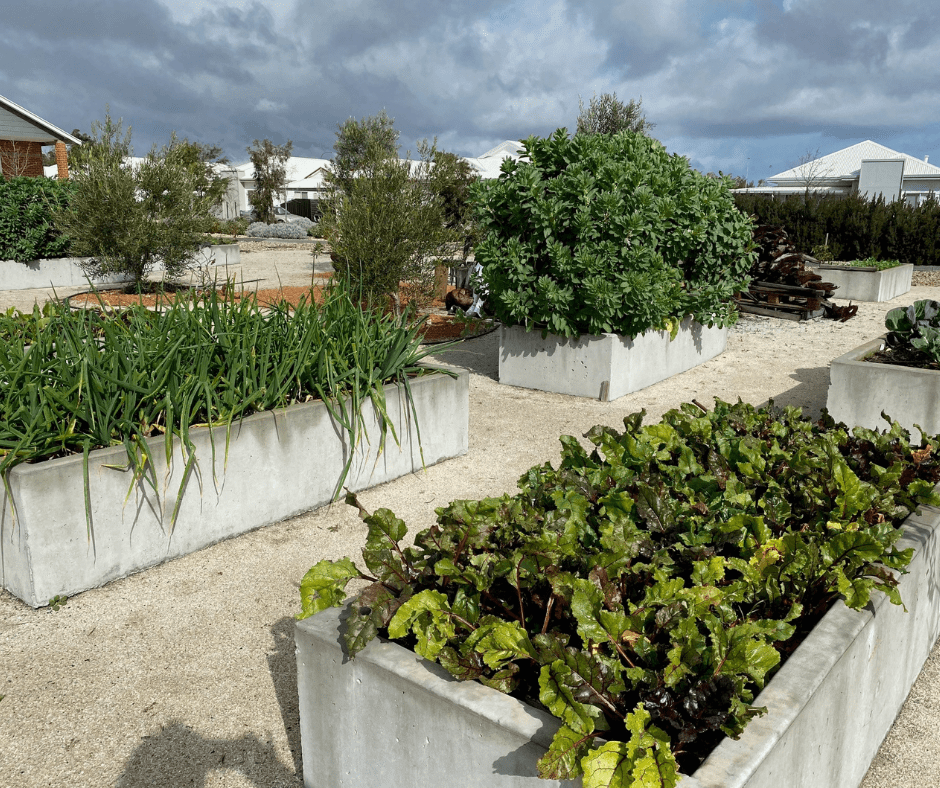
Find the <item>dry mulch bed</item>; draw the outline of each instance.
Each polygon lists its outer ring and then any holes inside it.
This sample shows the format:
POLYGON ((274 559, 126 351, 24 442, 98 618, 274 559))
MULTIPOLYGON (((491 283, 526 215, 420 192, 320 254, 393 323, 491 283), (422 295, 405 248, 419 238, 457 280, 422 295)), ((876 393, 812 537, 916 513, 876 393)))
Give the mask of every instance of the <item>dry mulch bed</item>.
MULTIPOLYGON (((491 321, 476 321, 469 326, 446 312, 443 300, 436 299, 426 314, 427 320, 422 332, 425 343, 435 343, 479 336, 494 330, 495 326, 491 321)), ((185 297, 187 291, 184 287, 170 293, 169 289, 164 293, 127 293, 120 290, 102 290, 74 295, 68 299, 70 305, 77 307, 95 307, 100 303, 117 308, 135 305, 142 305, 153 308, 171 305, 177 298, 185 297)), ((242 289, 236 293, 240 297, 255 297, 261 306, 272 306, 285 303, 295 306, 303 300, 321 302, 324 285, 331 276, 330 272, 313 275, 324 283, 311 286, 281 287, 261 290, 242 289)), ((225 296, 225 290, 218 290, 220 296, 225 296)))

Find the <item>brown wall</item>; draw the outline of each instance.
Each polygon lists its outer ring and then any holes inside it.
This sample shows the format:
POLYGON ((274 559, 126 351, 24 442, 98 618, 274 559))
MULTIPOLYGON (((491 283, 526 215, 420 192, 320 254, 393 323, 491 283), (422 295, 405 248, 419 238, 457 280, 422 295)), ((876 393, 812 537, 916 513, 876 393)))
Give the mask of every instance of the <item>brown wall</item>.
POLYGON ((42 153, 41 143, 20 141, 0 140, 0 168, 4 177, 8 179, 12 177, 20 176, 39 177, 43 176, 42 153))

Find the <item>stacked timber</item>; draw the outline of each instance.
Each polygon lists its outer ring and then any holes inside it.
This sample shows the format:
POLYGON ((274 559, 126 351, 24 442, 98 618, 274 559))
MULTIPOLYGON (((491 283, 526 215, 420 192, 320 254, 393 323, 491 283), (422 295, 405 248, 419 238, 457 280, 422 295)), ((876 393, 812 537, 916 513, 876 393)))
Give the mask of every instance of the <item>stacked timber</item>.
POLYGON ((755 228, 753 236, 759 257, 750 271, 752 279, 748 291, 735 295, 738 311, 793 320, 804 320, 826 316, 843 322, 856 314, 858 306, 850 304, 845 307, 837 306, 829 300, 837 288, 835 284, 822 281, 822 277, 806 266, 820 262, 808 254, 798 251, 782 227, 762 225, 755 228))

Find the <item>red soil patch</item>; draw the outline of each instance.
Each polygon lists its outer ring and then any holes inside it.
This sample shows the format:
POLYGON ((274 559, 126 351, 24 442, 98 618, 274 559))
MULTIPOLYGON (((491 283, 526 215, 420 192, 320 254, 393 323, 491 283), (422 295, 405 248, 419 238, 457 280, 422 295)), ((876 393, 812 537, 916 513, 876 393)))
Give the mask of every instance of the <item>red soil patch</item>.
MULTIPOLYGON (((492 323, 476 323, 468 328, 465 321, 461 322, 444 310, 444 302, 440 299, 434 299, 421 335, 427 343, 459 339, 466 333, 465 338, 482 335, 492 329, 492 323)), ((148 307, 169 306, 179 298, 186 298, 186 291, 174 293, 142 294, 125 293, 117 290, 107 290, 74 295, 69 298, 69 303, 74 306, 95 306, 100 303, 118 308, 135 305, 143 305, 148 307)), ((301 300, 321 302, 324 285, 317 284, 312 286, 282 287, 255 291, 247 289, 235 292, 238 297, 256 297, 260 306, 270 306, 286 302, 295 307, 301 300)), ((402 304, 407 303, 407 288, 403 287, 401 295, 402 304)), ((314 275, 320 279, 329 279, 330 273, 314 275)), ((219 289, 219 295, 225 297, 225 291, 219 289)))

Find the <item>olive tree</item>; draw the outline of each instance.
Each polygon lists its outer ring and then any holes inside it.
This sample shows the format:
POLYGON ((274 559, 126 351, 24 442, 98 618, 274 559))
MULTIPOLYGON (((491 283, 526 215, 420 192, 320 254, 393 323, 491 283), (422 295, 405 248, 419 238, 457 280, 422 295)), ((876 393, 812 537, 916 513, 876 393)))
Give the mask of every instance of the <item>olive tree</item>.
POLYGON ((335 188, 342 189, 350 183, 353 178, 373 161, 386 158, 397 158, 399 133, 394 127, 394 120, 383 110, 376 115, 357 120, 352 117, 338 125, 334 147, 334 156, 331 162, 332 182, 335 188))
POLYGON ((433 299, 436 263, 458 237, 453 228, 448 226, 445 200, 439 192, 434 175, 434 162, 439 153, 435 143, 422 142, 418 146, 419 160, 398 160, 392 140, 398 140, 389 120, 382 112, 378 117, 356 121, 352 119, 338 128, 335 158, 327 179, 333 190, 320 226, 331 247, 334 267, 366 301, 379 305, 384 298, 390 298, 400 311, 399 288, 405 285, 409 299, 421 305, 433 299))
POLYGON ((131 160, 131 127, 124 131, 121 119, 114 123, 108 112, 104 122, 93 122, 90 144, 84 145, 80 164, 71 171, 72 195, 67 206, 55 214, 56 225, 70 237, 72 254, 91 259, 81 264, 85 273, 93 277, 116 274, 130 276, 136 289, 140 290, 149 273, 158 265, 164 266, 167 280, 173 280, 192 267, 203 238, 202 230, 211 217, 212 195, 202 190, 200 178, 173 154, 153 148, 142 161, 131 160))
POLYGON ((253 177, 255 186, 249 196, 250 203, 256 214, 259 221, 269 223, 273 221, 274 205, 275 198, 282 193, 288 181, 287 177, 286 162, 290 157, 292 149, 292 141, 288 140, 283 146, 277 146, 270 139, 256 140, 247 148, 254 170, 253 177))
POLYGON ((592 96, 587 108, 579 96, 579 116, 577 120, 576 134, 615 134, 622 131, 629 131, 649 136, 655 125, 647 121, 642 109, 642 97, 636 101, 632 99, 626 104, 619 100, 615 92, 592 96))

